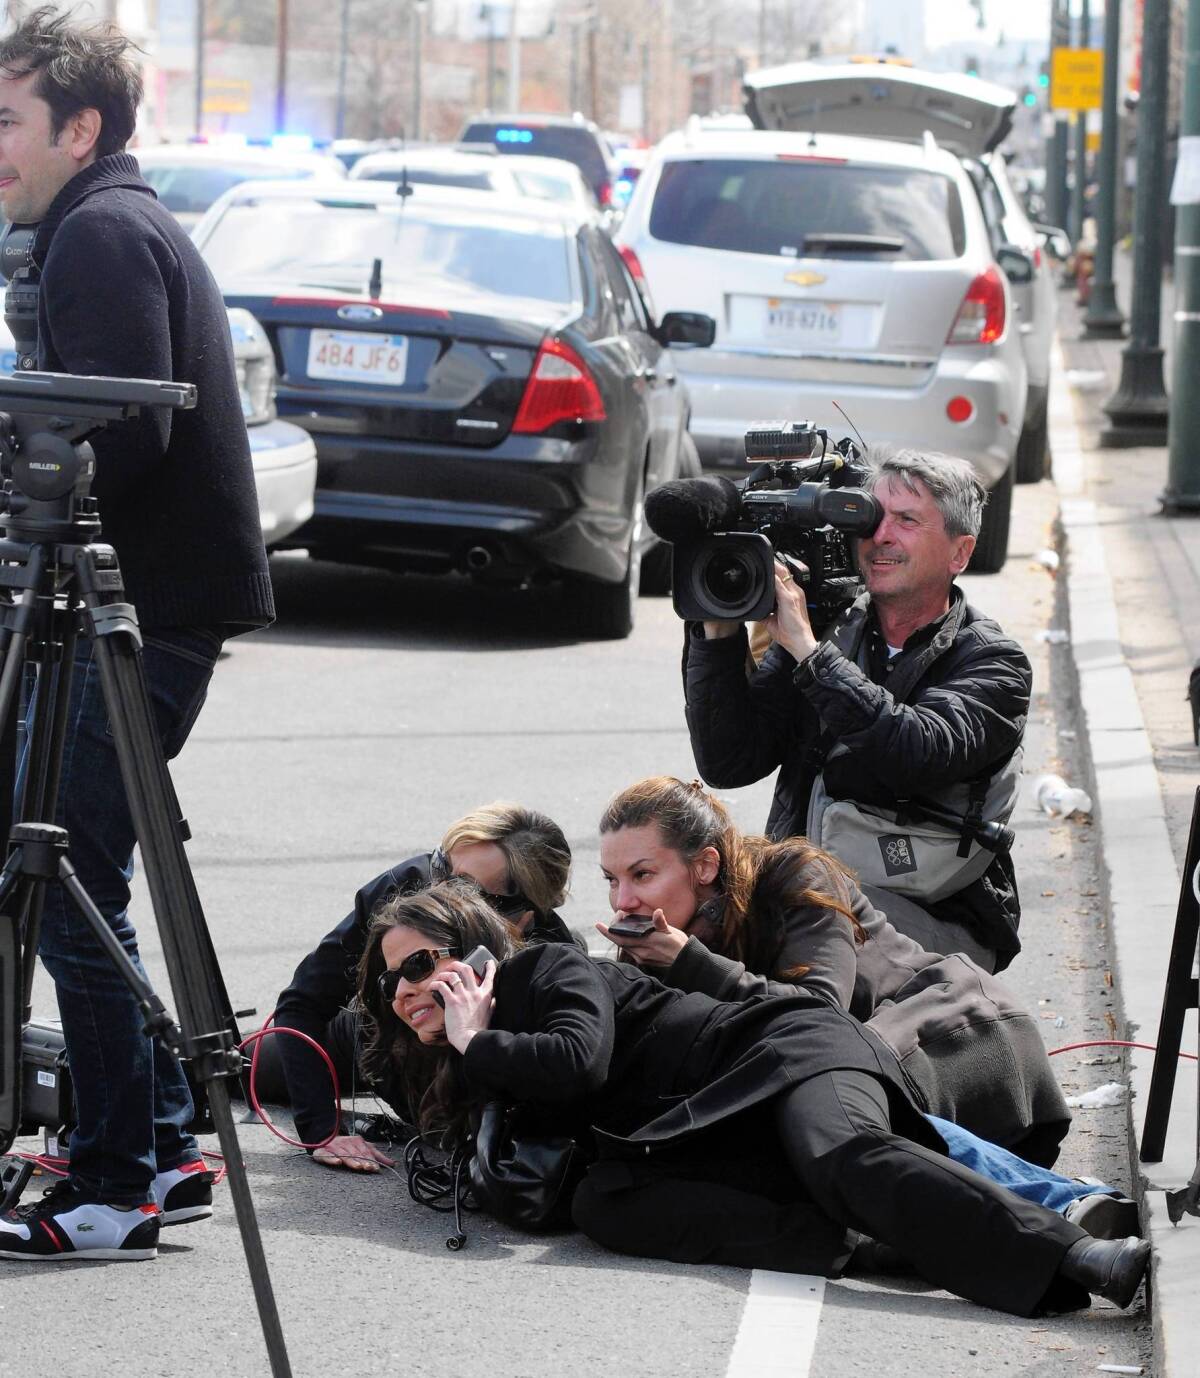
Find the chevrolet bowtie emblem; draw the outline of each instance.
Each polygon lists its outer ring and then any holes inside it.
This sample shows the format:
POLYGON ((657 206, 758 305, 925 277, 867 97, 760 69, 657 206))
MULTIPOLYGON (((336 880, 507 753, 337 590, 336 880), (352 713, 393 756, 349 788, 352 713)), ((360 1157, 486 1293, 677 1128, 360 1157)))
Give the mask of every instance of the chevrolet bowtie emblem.
POLYGON ((820 285, 827 281, 827 277, 819 273, 808 271, 798 271, 785 275, 785 281, 801 287, 820 285))

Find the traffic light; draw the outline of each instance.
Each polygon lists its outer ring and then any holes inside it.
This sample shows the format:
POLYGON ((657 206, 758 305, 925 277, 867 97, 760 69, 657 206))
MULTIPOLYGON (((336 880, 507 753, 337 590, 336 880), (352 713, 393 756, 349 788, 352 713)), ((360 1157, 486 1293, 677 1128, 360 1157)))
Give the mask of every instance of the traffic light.
POLYGON ((1038 99, 1037 94, 1027 85, 1022 87, 1021 94, 1023 104, 1027 107, 1035 107, 1038 103, 1038 99))
POLYGON ((979 77, 978 59, 973 56, 969 56, 964 59, 964 71, 966 75, 973 77, 979 77))

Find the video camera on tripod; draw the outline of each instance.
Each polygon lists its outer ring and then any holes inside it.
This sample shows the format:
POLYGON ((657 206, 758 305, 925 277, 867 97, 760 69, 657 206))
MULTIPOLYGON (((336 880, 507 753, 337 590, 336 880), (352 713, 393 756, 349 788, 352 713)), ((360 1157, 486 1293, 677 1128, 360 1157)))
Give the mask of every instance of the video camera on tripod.
POLYGON ((774 610, 776 560, 782 561, 805 590, 811 623, 818 635, 858 593, 859 580, 852 538, 869 535, 880 522, 880 505, 862 486, 868 475, 859 449, 848 437, 831 444, 828 432, 805 422, 766 422, 745 433, 746 460, 757 463, 742 485, 720 475, 666 483, 646 498, 646 520, 657 536, 674 544, 672 572, 673 604, 679 616, 688 620, 758 620, 774 610))

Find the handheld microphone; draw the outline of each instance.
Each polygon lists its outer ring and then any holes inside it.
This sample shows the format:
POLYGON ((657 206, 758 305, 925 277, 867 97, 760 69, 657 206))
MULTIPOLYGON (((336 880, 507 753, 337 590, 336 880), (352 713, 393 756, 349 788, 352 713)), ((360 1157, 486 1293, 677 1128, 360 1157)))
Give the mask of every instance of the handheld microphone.
POLYGON ((645 519, 655 535, 669 543, 682 543, 735 525, 741 512, 741 490, 738 484, 721 475, 707 475, 702 477, 668 482, 651 491, 645 499, 645 519))

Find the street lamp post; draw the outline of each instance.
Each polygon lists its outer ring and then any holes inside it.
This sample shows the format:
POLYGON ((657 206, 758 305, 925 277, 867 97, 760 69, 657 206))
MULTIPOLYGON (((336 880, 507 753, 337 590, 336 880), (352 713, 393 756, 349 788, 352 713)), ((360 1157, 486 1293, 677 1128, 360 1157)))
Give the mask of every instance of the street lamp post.
POLYGON ((1168 479, 1161 500, 1166 512, 1191 514, 1200 512, 1200 390, 1196 386, 1197 370, 1200 366, 1200 179, 1196 175, 1195 155, 1200 148, 1200 2, 1193 0, 1187 11, 1183 70, 1180 153, 1173 198, 1176 204, 1174 348, 1172 362, 1172 402, 1169 424, 1168 479))
MULTIPOLYGON (((1048 150, 1047 171, 1047 199, 1052 221, 1056 226, 1066 226, 1069 211, 1067 190, 1068 123, 1061 114, 1055 113, 1053 132, 1048 150)), ((1052 0, 1051 17, 1051 61, 1055 48, 1068 46, 1070 33, 1069 0, 1052 0)))
POLYGON ((1113 337, 1123 335, 1124 317, 1116 301, 1113 268, 1115 241, 1118 152, 1119 135, 1117 105, 1120 32, 1120 0, 1106 0, 1105 19, 1101 146, 1098 157, 1099 185, 1097 211, 1097 240, 1093 280, 1083 324, 1087 335, 1113 337))
POLYGON ((1164 386, 1160 334, 1162 275, 1162 243, 1161 222, 1167 201, 1165 178, 1166 106, 1168 79, 1169 0, 1145 0, 1143 16, 1141 95, 1138 110, 1137 152, 1133 278, 1130 318, 1130 340, 1123 351, 1119 387, 1103 408, 1111 422, 1101 433, 1101 445, 1113 447, 1166 444, 1167 438, 1168 401, 1164 386))
MULTIPOLYGON (((1074 169, 1070 216, 1070 231, 1073 242, 1078 243, 1082 236, 1085 206, 1087 155, 1087 112, 1079 109, 1075 112, 1074 169)), ((1081 0, 1081 10, 1077 32, 1077 48, 1088 48, 1090 24, 1089 5, 1088 0, 1081 0)))
POLYGON ((411 8, 411 19, 410 42, 412 58, 412 104, 410 138, 419 142, 422 132, 422 97, 421 74, 422 23, 427 4, 427 0, 413 0, 411 8))

